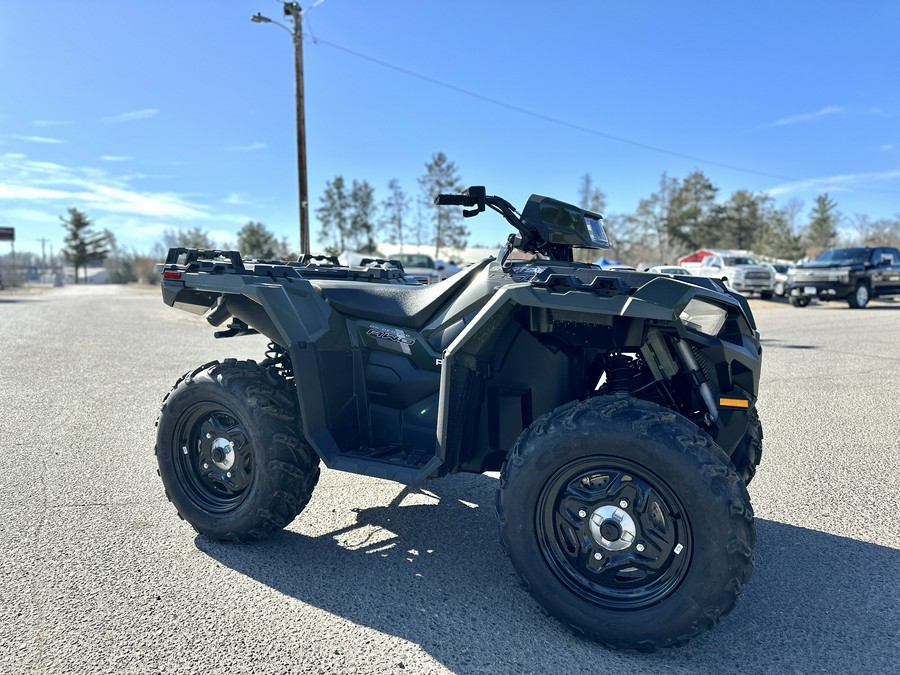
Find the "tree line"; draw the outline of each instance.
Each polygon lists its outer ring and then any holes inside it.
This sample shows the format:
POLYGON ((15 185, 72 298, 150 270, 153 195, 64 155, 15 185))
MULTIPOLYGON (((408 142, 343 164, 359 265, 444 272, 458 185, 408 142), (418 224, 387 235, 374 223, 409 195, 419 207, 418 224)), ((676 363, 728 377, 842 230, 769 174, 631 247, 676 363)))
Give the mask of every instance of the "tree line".
POLYGON ((685 254, 705 247, 747 250, 767 259, 796 260, 817 255, 823 251, 841 244, 900 244, 900 217, 872 221, 867 215, 855 214, 851 219, 841 213, 835 200, 827 192, 817 195, 805 221, 802 217, 803 203, 793 199, 780 208, 773 198, 764 192, 736 191, 724 201, 718 201, 719 189, 702 171, 694 171, 682 180, 663 174, 657 191, 640 201, 634 213, 609 215, 605 221, 616 255, 633 264, 640 260, 672 263, 685 254))
MULTIPOLYGON (((641 261, 674 263, 682 255, 704 247, 749 250, 768 259, 794 260, 813 255, 839 244, 871 244, 900 245, 900 217, 872 221, 866 214, 843 215, 829 193, 819 194, 805 219, 802 215, 803 204, 795 199, 780 207, 767 193, 739 190, 720 202, 719 189, 702 171, 695 170, 682 179, 662 174, 657 191, 640 200, 633 214, 606 214, 606 197, 588 172, 582 176, 577 188, 579 206, 605 215, 604 223, 613 249, 606 254, 632 266, 641 261)), ((447 250, 457 252, 467 247, 469 232, 458 209, 439 209, 432 202, 438 193, 457 193, 464 188, 457 165, 439 151, 425 165, 415 197, 407 193, 396 178, 388 181, 386 197, 378 201, 371 183, 337 175, 327 182, 317 207, 319 251, 333 256, 348 251, 376 254, 379 243, 434 247, 435 257, 447 250)), ((70 207, 67 217, 59 216, 66 231, 63 258, 75 267, 76 277, 92 263, 105 263, 111 281, 154 280, 155 267, 170 247, 231 248, 212 241, 208 232, 199 227, 164 231, 163 238, 148 255, 131 254, 117 245, 115 235, 108 229, 98 232, 85 213, 70 207)), ((278 238, 262 222, 250 221, 236 233, 237 247, 245 257, 268 260, 297 258, 297 253, 285 238, 278 238)), ((597 252, 584 251, 581 259, 591 260, 597 252)))

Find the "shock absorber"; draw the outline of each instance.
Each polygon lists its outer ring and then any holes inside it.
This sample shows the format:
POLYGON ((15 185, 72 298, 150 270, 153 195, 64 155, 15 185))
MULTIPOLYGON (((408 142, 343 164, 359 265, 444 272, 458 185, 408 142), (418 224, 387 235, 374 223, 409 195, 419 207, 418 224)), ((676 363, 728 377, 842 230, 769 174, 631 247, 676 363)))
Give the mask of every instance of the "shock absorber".
POLYGON ((718 410, 710 387, 704 376, 702 371, 689 345, 683 340, 676 339, 672 341, 679 355, 693 382, 698 389, 701 397, 706 405, 709 412, 710 422, 716 421, 718 414, 718 410))
POLYGON ((609 392, 630 392, 631 388, 631 358, 622 354, 612 354, 607 357, 606 364, 606 384, 609 392))

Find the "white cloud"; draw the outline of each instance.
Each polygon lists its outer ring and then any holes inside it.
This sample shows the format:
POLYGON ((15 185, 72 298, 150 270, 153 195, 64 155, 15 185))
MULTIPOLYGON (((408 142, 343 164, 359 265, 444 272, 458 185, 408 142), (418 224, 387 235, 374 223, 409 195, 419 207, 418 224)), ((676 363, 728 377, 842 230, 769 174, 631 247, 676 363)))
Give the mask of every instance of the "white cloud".
POLYGON ((769 128, 797 124, 806 122, 828 116, 836 115, 846 113, 846 108, 839 106, 828 106, 816 112, 799 114, 762 125, 760 128, 769 128))
POLYGON ((230 193, 226 198, 222 200, 222 203, 227 205, 234 206, 246 205, 251 203, 248 199, 237 193, 230 193))
POLYGON ((30 142, 48 144, 63 144, 67 142, 61 139, 40 136, 36 136, 16 134, 10 134, 10 137, 19 140, 30 142))
POLYGON ((106 155, 102 155, 99 159, 103 161, 110 162, 123 162, 132 161, 134 157, 126 156, 106 155))
POLYGON ((206 206, 189 201, 183 195, 167 192, 151 192, 138 190, 124 180, 115 178, 98 169, 81 167, 73 168, 54 163, 33 161, 19 155, 6 154, 0 157, 0 200, 12 203, 13 208, 38 208, 42 206, 55 210, 60 208, 60 201, 83 203, 96 211, 156 218, 169 218, 179 220, 209 220, 212 216, 206 206))
POLYGON ((228 151, 247 152, 257 151, 265 149, 269 146, 262 142, 257 141, 248 145, 242 146, 232 146, 224 149, 228 151))
POLYGON ((853 174, 847 174, 825 177, 811 178, 782 184, 766 190, 767 193, 775 197, 804 192, 842 192, 850 190, 862 183, 871 184, 877 182, 889 181, 900 178, 900 169, 891 171, 853 174))
POLYGON ((891 144, 883 144, 879 146, 878 145, 877 149, 882 152, 891 152, 894 148, 895 146, 891 144))
POLYGON ((21 185, 11 185, 0 183, 0 199, 19 200, 27 201, 34 200, 51 200, 68 199, 74 196, 75 193, 61 190, 57 190, 21 185))
POLYGON ((155 109, 140 109, 142 110, 131 111, 110 117, 104 118, 103 122, 110 123, 121 123, 145 119, 151 118, 156 116, 159 114, 159 110, 155 109))
POLYGON ((45 127, 64 126, 74 124, 70 121, 56 120, 33 120, 32 123, 33 126, 41 127, 45 127))

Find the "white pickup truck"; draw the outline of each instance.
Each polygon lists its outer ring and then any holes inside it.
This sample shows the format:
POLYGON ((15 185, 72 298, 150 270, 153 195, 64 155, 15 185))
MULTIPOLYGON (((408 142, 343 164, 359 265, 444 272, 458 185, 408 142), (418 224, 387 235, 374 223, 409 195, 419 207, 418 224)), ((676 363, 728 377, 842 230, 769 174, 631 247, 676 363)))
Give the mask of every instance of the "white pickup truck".
POLYGON ((762 299, 770 299, 774 292, 776 277, 770 268, 757 263, 750 255, 743 252, 737 252, 733 254, 711 255, 704 258, 699 266, 690 268, 695 275, 721 279, 732 289, 743 294, 758 293, 762 299))

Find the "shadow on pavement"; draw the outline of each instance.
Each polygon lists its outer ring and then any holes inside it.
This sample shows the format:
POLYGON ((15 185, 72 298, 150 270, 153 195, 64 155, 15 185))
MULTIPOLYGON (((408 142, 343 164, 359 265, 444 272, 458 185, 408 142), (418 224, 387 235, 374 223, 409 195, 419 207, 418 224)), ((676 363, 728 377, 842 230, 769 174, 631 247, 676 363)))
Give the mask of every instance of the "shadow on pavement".
POLYGON ((775 339, 761 339, 762 346, 779 349, 786 349, 809 350, 819 349, 821 347, 813 345, 788 344, 781 340, 775 339))
POLYGON ((498 672, 598 672, 626 668, 628 672, 831 672, 837 664, 852 662, 854 671, 887 672, 899 663, 900 551, 772 521, 757 520, 758 538, 754 576, 737 608, 714 629, 682 647, 650 654, 611 651, 575 636, 543 613, 519 585, 500 547, 493 503, 497 482, 485 476, 466 475, 429 482, 425 490, 404 490, 389 506, 360 510, 355 525, 314 537, 288 530, 268 541, 252 545, 221 544, 198 535, 196 547, 224 565, 286 595, 357 624, 408 640, 452 670, 498 672))

